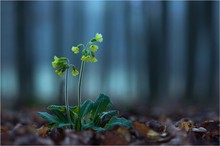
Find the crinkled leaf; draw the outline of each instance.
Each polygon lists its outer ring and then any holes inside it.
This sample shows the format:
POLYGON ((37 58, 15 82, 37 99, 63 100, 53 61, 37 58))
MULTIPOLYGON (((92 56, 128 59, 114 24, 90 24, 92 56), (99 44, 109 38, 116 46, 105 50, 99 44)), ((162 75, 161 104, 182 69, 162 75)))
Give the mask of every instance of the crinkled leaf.
POLYGON ((58 117, 59 120, 65 123, 67 122, 67 118, 63 113, 58 110, 52 109, 54 110, 50 110, 58 117))
POLYGON ((101 132, 105 131, 106 129, 101 127, 95 126, 93 122, 89 122, 91 123, 84 124, 83 127, 84 130, 90 128, 96 131, 101 132))
POLYGON ((93 126, 89 127, 98 132, 102 132, 107 130, 106 129, 101 127, 93 126))
POLYGON ((52 123, 57 123, 57 124, 61 122, 58 118, 54 116, 49 114, 50 113, 44 112, 38 112, 38 115, 42 117, 44 119, 52 123))
POLYGON ((58 111, 64 112, 66 110, 66 106, 64 105, 51 105, 47 107, 47 109, 52 111, 53 110, 60 110, 58 111))
POLYGON ((74 124, 68 123, 60 123, 57 127, 59 128, 68 127, 72 125, 75 126, 74 124))
POLYGON ((107 123, 112 117, 113 116, 117 114, 119 112, 116 110, 110 110, 112 111, 103 112, 97 116, 94 120, 95 121, 93 121, 96 126, 100 126, 104 124, 104 126, 106 122, 107 123))
POLYGON ((79 110, 79 107, 77 106, 70 106, 70 111, 72 111, 74 113, 78 114, 79 110))
POLYGON ((108 109, 112 103, 111 102, 109 97, 103 94, 100 94, 98 98, 96 100, 93 107, 92 111, 92 115, 91 119, 93 120, 100 114, 108 109))
MULTIPOLYGON (((66 110, 66 106, 64 105, 51 105, 47 107, 47 109, 52 111, 53 110, 58 110, 62 112, 65 112, 66 110)), ((77 106, 69 106, 70 110, 71 110, 75 111, 77 108, 77 106)))
POLYGON ((105 126, 104 128, 108 130, 112 128, 117 125, 129 128, 131 125, 131 121, 124 118, 119 118, 114 116, 114 118, 113 116, 105 126))
POLYGON ((73 122, 75 123, 77 118, 78 118, 78 114, 79 110, 78 106, 73 106, 75 107, 70 108, 70 116, 73 122))
POLYGON ((76 119, 78 118, 78 114, 70 110, 70 116, 73 122, 75 123, 76 119))
POLYGON ((83 117, 90 112, 91 112, 91 111, 93 107, 93 101, 89 100, 86 100, 82 105, 79 113, 79 117, 83 117))
POLYGON ((112 111, 103 112, 101 113, 100 118, 102 119, 107 116, 111 116, 111 117, 116 115, 117 113, 118 115, 118 111, 116 110, 110 110, 112 111))

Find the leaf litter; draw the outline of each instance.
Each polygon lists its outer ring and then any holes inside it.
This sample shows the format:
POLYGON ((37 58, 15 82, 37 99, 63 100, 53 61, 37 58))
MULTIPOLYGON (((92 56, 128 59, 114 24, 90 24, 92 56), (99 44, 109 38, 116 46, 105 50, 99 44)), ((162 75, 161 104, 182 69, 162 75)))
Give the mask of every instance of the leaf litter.
POLYGON ((126 117, 132 121, 132 126, 130 129, 120 126, 114 126, 111 130, 103 132, 96 132, 92 129, 88 129, 82 132, 78 132, 74 130, 67 127, 63 128, 53 128, 51 129, 47 127, 48 123, 39 118, 37 114, 37 110, 24 110, 15 112, 11 111, 3 110, 1 117, 1 144, 4 145, 185 145, 219 145, 219 117, 218 112, 214 112, 210 118, 210 114, 199 114, 187 117, 183 114, 183 118, 176 118, 174 114, 181 115, 180 113, 173 113, 169 115, 152 116, 148 115, 140 115, 132 113, 127 112, 121 116, 126 115, 126 117))

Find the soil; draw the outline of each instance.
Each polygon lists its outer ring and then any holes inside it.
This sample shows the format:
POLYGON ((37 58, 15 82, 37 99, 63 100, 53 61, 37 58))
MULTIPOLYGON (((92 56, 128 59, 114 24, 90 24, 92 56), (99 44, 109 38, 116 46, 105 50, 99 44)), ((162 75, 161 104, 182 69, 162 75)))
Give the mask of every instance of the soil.
POLYGON ((120 116, 130 119, 132 122, 132 127, 128 129, 123 127, 117 126, 111 130, 106 132, 96 132, 90 129, 82 132, 77 132, 69 128, 61 129, 53 128, 52 130, 48 130, 47 125, 48 123, 42 120, 36 113, 42 110, 31 109, 27 110, 14 111, 4 110, 1 111, 1 144, 4 145, 71 145, 140 145, 183 145, 219 145, 219 112, 216 110, 195 110, 190 109, 185 111, 185 113, 174 110, 174 113, 164 114, 147 114, 134 111, 120 113, 120 116))

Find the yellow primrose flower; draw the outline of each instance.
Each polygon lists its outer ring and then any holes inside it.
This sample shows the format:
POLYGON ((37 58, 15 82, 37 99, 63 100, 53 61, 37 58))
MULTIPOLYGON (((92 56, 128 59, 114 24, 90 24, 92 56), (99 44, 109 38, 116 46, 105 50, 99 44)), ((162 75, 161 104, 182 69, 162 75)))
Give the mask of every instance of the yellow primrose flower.
POLYGON ((53 62, 52 63, 53 68, 56 68, 58 66, 56 62, 55 61, 53 62))
POLYGON ((77 69, 73 69, 72 74, 73 76, 77 76, 79 73, 77 69))
POLYGON ((72 50, 75 54, 78 54, 79 52, 79 48, 78 47, 74 47, 73 45, 72 50))
POLYGON ((98 46, 96 45, 91 45, 90 48, 92 52, 96 52, 98 50, 98 46))
POLYGON ((54 57, 54 61, 52 63, 53 68, 56 68, 58 66, 59 58, 55 56, 54 57))
POLYGON ((91 63, 92 61, 93 63, 98 61, 96 57, 92 57, 91 59, 91 63))
POLYGON ((88 62, 91 60, 90 56, 86 56, 86 57, 85 61, 88 62))
POLYGON ((60 71, 59 73, 58 71, 58 75, 61 77, 62 77, 64 72, 60 71))
POLYGON ((96 33, 95 39, 97 40, 95 41, 102 42, 103 41, 102 34, 96 33))
POLYGON ((83 61, 89 62, 91 60, 90 56, 85 56, 84 54, 81 58, 82 62, 83 61))
POLYGON ((84 54, 81 58, 82 61, 85 61, 86 57, 84 54))

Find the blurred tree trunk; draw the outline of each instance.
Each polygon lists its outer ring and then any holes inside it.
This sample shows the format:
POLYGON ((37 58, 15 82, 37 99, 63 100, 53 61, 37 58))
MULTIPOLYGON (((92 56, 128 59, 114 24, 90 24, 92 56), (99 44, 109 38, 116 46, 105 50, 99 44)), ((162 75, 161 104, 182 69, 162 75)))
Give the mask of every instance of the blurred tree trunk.
MULTIPOLYGON (((147 55, 148 61, 149 79, 149 102, 151 105, 155 103, 157 99, 159 94, 160 82, 160 72, 161 66, 160 66, 162 55, 161 57, 160 46, 161 40, 160 35, 161 35, 158 30, 158 29, 162 29, 159 27, 162 25, 156 24, 160 22, 154 22, 150 21, 156 16, 149 15, 147 19, 147 22, 149 26, 147 30, 146 28, 146 32, 148 35, 148 57, 147 55)), ((152 2, 149 8, 148 14, 154 13, 155 6, 157 8, 158 8, 157 4, 152 2)))
POLYGON ((18 93, 17 102, 15 102, 15 108, 21 107, 27 104, 29 105, 34 102, 33 87, 33 65, 34 63, 32 58, 34 57, 31 50, 33 43, 34 42, 26 42, 26 38, 32 36, 29 32, 28 28, 31 29, 31 26, 28 26, 32 20, 31 19, 30 15, 27 11, 27 6, 28 6, 27 2, 16 2, 15 5, 16 5, 17 19, 16 31, 17 35, 16 34, 17 40, 17 59, 18 83, 19 87, 18 88, 18 93))
POLYGON ((162 4, 161 5, 162 11, 161 18, 160 33, 162 34, 159 34, 160 38, 161 45, 159 46, 160 50, 158 56, 158 57, 160 61, 160 69, 159 73, 160 79, 159 77, 160 83, 159 81, 160 85, 159 88, 160 88, 159 92, 160 99, 158 100, 164 101, 164 100, 166 101, 168 94, 168 89, 169 87, 168 76, 169 78, 168 74, 170 74, 170 67, 168 62, 169 58, 168 53, 168 30, 169 32, 167 24, 168 16, 167 12, 168 8, 168 2, 164 1, 160 3, 162 4))
MULTIPOLYGON (((53 20, 54 28, 53 34, 54 38, 54 47, 55 51, 53 52, 57 55, 56 56, 60 57, 64 55, 63 52, 62 48, 63 46, 63 24, 62 17, 63 7, 62 2, 58 1, 54 1, 56 2, 53 2, 54 8, 53 7, 53 12, 54 16, 55 16, 53 20)), ((56 101, 58 105, 64 104, 64 80, 62 79, 59 85, 59 94, 57 94, 56 101)))
POLYGON ((195 57, 197 49, 196 46, 196 42, 195 40, 197 36, 197 31, 198 27, 197 24, 199 23, 197 19, 197 16, 195 8, 197 4, 196 2, 188 2, 188 20, 187 29, 189 30, 188 35, 188 40, 187 61, 187 67, 186 74, 187 78, 186 85, 186 94, 185 96, 187 101, 189 101, 193 102, 195 97, 194 98, 193 91, 194 93, 195 69, 195 57))
POLYGON ((219 83, 218 85, 219 79, 219 41, 219 18, 218 21, 214 21, 215 19, 214 11, 213 10, 216 4, 217 6, 218 4, 218 17, 219 15, 219 2, 213 1, 212 2, 206 3, 206 7, 205 7, 207 11, 206 19, 205 24, 206 22, 206 28, 208 28, 210 44, 211 44, 210 49, 210 60, 211 58, 210 65, 209 84, 206 86, 208 86, 209 94, 206 101, 210 100, 210 98, 215 99, 213 98, 219 97, 219 83), (214 22, 217 22, 218 24, 218 28, 215 27, 214 22), (216 40, 216 36, 218 37, 216 40), (218 35, 215 34, 217 33, 218 35), (216 87, 217 85, 217 89, 216 87))
MULTIPOLYGON (((103 46, 107 46, 109 48, 105 48, 106 50, 102 52, 104 57, 103 58, 102 62, 106 62, 110 63, 108 68, 102 67, 101 72, 102 72, 101 79, 102 83, 100 83, 104 85, 107 86, 107 88, 110 88, 110 80, 107 76, 111 70, 112 69, 110 61, 112 59, 110 55, 110 48, 112 47, 112 43, 107 44, 107 41, 103 41, 103 46)), ((104 33, 106 36, 104 37, 108 38, 108 42, 112 42, 112 37, 111 39, 112 33, 110 32, 112 32, 110 28, 111 28, 112 24, 112 17, 113 19, 111 12, 112 6, 112 2, 106 2, 104 6, 105 7, 104 11, 105 15, 103 16, 105 16, 103 20, 104 20, 104 33)), ((106 66, 104 65, 106 64, 102 63, 101 66, 106 66)), ((104 89, 106 90, 108 89, 104 89)))

